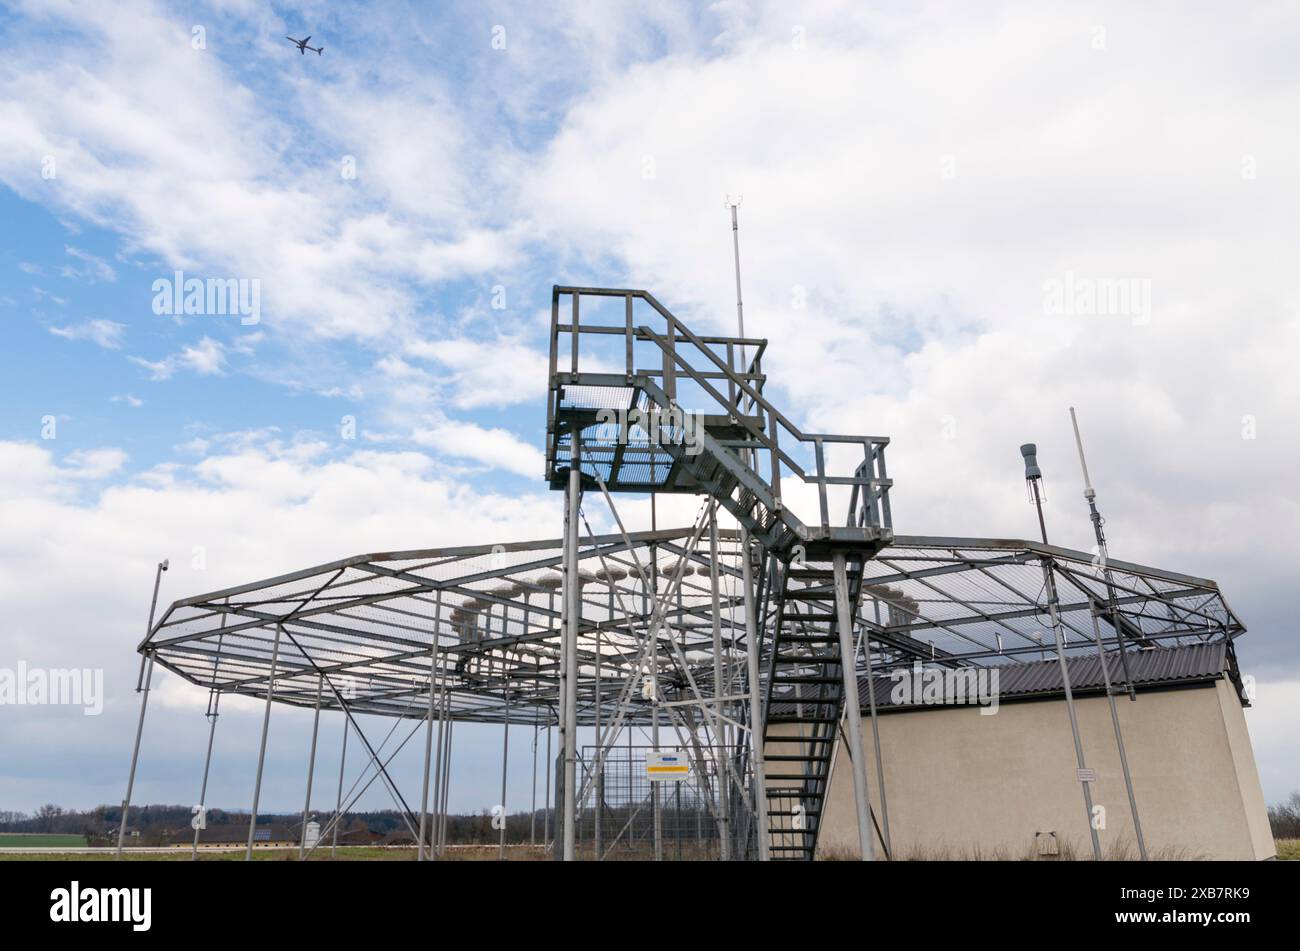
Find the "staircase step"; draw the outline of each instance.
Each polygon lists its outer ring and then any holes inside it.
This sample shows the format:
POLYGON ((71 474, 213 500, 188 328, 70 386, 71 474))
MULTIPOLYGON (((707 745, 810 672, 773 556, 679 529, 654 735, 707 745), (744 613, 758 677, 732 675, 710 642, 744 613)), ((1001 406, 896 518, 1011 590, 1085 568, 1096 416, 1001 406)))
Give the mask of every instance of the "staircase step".
POLYGON ((775 677, 773 682, 783 684, 838 684, 842 683, 842 677, 836 676, 808 675, 810 676, 782 677, 775 677))
MULTIPOLYGON (((793 715, 777 715, 768 717, 767 724, 800 724, 823 723, 836 723, 840 719, 837 717, 816 717, 793 715)), ((811 705, 806 702, 805 705, 811 705)))
POLYGON ((816 809, 807 809, 802 811, 786 810, 769 810, 767 812, 768 817, 788 817, 803 816, 807 817, 816 816, 820 816, 822 810, 816 809))
POLYGON ((768 762, 824 762, 830 760, 830 755, 780 754, 766 754, 763 759, 768 762))
POLYGON ((782 632, 779 636, 781 643, 838 643, 838 636, 831 634, 792 634, 782 632))
POLYGON ((808 775, 802 774, 780 773, 772 773, 766 775, 766 779, 770 781, 779 781, 809 783, 818 783, 825 782, 826 777, 815 774, 808 775))

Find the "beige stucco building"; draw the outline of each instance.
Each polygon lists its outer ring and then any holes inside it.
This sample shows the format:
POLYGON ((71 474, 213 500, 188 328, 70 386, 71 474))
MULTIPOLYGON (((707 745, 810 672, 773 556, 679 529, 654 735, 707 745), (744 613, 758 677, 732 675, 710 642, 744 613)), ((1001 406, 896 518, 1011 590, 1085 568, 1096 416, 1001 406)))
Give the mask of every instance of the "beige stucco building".
MULTIPOLYGON (((997 706, 901 704, 890 702, 895 683, 876 678, 877 718, 892 853, 895 858, 1021 858, 1039 855, 1041 833, 1054 833, 1062 853, 1091 857, 1091 844, 1066 705, 1060 687, 1057 661, 1049 660, 1022 666, 1004 681, 997 706)), ((1133 676, 1137 699, 1116 698, 1142 828, 1151 858, 1260 860, 1276 856, 1244 715, 1240 688, 1224 644, 1206 645, 1135 652, 1133 676)), ((1099 835, 1107 857, 1137 857, 1136 840, 1110 713, 1094 658, 1074 657, 1070 663, 1081 737, 1088 767, 1097 771, 1092 800, 1101 810, 1099 835)), ((817 849, 818 857, 858 856, 851 767, 842 741, 836 745, 817 849)), ((864 746, 876 820, 883 820, 872 726, 864 700, 864 746)), ((780 753, 783 744, 768 742, 768 753, 780 753)))

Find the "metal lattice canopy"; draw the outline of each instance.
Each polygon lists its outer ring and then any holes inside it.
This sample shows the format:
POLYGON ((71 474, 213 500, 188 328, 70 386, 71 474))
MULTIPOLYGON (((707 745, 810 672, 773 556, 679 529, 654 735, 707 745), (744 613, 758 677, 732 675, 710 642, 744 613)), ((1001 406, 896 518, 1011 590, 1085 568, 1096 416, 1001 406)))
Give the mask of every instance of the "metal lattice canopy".
MULTIPOLYGON (((172 603, 139 648, 177 675, 209 689, 265 698, 270 677, 276 628, 282 631, 273 691, 278 702, 311 707, 324 674, 323 707, 402 717, 425 716, 431 671, 431 639, 437 631, 440 670, 445 670, 451 716, 462 721, 502 722, 508 709, 511 723, 554 723, 558 704, 563 550, 558 540, 365 554, 172 603)), ((1056 575, 1067 651, 1095 651, 1094 612, 1108 650, 1118 645, 1102 569, 1088 553, 1017 540, 899 536, 867 564, 856 615, 876 672, 918 661, 949 666, 1015 664, 1037 659, 1053 645, 1043 586, 1044 559, 1056 575)), ((711 693, 713 678, 713 603, 708 551, 696 530, 687 528, 580 539, 579 721, 596 722, 598 678, 601 720, 608 720, 626 697, 629 721, 647 723, 652 703, 641 693, 650 655, 658 659, 661 703, 685 696, 688 680, 711 693), (643 652, 657 585, 666 618, 654 652, 643 652)), ((1212 581, 1114 560, 1109 562, 1120 629, 1129 649, 1233 639, 1245 630, 1212 581)), ((743 666, 745 643, 737 531, 719 531, 719 620, 726 662, 743 666)), ((766 648, 775 622, 770 609, 760 630, 766 648)), ((809 560, 808 569, 830 566, 809 560)))

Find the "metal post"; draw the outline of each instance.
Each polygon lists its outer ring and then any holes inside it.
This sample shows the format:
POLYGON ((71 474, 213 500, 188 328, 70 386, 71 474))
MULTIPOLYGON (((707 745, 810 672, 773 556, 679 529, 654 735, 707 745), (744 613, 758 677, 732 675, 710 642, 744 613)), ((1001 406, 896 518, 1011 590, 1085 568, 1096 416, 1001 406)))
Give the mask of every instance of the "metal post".
POLYGON ((433 751, 435 692, 437 684, 438 647, 442 593, 440 588, 436 596, 435 616, 430 649, 430 669, 427 708, 426 739, 423 768, 423 778, 417 856, 417 861, 425 861, 425 839, 428 814, 428 802, 431 760, 433 751))
MULTIPOLYGON (((1086 816, 1095 860, 1100 862, 1102 855, 1098 831, 1094 824, 1093 807, 1090 785, 1084 772, 1087 768, 1079 730, 1067 663, 1064 652, 1064 634, 1059 616, 1059 601, 1051 558, 1043 555, 1041 562, 1047 596, 1050 622, 1053 629, 1056 652, 1061 674, 1078 769, 1077 776, 1082 788, 1086 816)), ((1036 448, 1032 443, 1020 447, 1026 462, 1026 478, 1029 483, 1040 527, 1040 532, 1044 545, 1048 544, 1040 485, 1042 475, 1036 460, 1036 448)))
POLYGON ((252 805, 246 851, 246 861, 252 861, 253 843, 259 803, 271 709, 273 698, 282 626, 277 624, 274 642, 270 673, 267 685, 267 692, 258 763, 252 805))
MULTIPOLYGON (((874 694, 874 672, 869 639, 865 631, 861 642, 866 659, 869 705, 869 712, 873 733, 875 759, 882 810, 883 841, 888 857, 892 859, 892 845, 890 831, 886 784, 884 773, 877 710, 874 694)), ((878 599, 873 599, 877 627, 881 626, 880 603, 878 599)))
POLYGON ((710 548, 710 570, 715 719, 714 736, 714 753, 718 774, 717 788, 719 801, 718 816, 721 861, 729 861, 731 857, 730 846, 730 796, 729 779, 725 757, 729 754, 725 746, 727 738, 724 727, 724 697, 726 693, 723 677, 719 582, 717 572, 718 544, 716 509, 712 507, 709 518, 710 548))
MULTIPOLYGON (((215 727, 217 722, 220 692, 213 690, 210 696, 210 710, 207 715, 210 723, 209 739, 207 745, 199 803, 200 809, 206 810, 206 792, 209 775, 211 758, 214 742, 215 727)), ((191 860, 197 860, 197 852, 201 832, 200 828, 195 828, 191 860)))
POLYGON ((545 773, 546 777, 543 839, 551 849, 555 848, 551 837, 551 818, 554 806, 552 799, 552 786, 551 781, 554 764, 552 753, 552 726, 548 720, 546 731, 546 744, 545 773))
MULTIPOLYGON (((147 651, 146 670, 143 677, 143 687, 138 683, 137 690, 142 692, 141 708, 135 738, 126 794, 122 806, 122 813, 115 859, 121 859, 140 747, 154 660, 152 651, 147 651)), ((151 636, 159 591, 161 574, 169 568, 169 560, 165 559, 157 565, 145 641, 151 636)))
POLYGON ((530 820, 530 846, 536 846, 536 837, 535 833, 537 777, 537 756, 539 732, 539 725, 534 722, 534 736, 532 746, 532 786, 530 820))
POLYGON ((448 716, 450 707, 447 685, 447 662, 446 655, 442 655, 439 673, 440 686, 439 690, 438 723, 437 737, 434 757, 435 761, 434 786, 434 810, 428 857, 437 858, 439 854, 437 844, 440 840, 443 823, 442 814, 443 793, 447 783, 445 750, 448 748, 450 727, 448 716))
POLYGON ((1097 614, 1097 606, 1093 604, 1091 613, 1095 639, 1101 664, 1107 697, 1120 760, 1141 860, 1145 862, 1149 859, 1141 826, 1124 742, 1108 668, 1108 664, 1102 642, 1097 614))
MULTIPOLYGON (((649 635, 654 638, 651 648, 651 684, 652 688, 651 709, 651 750, 657 754, 660 750, 659 708, 659 664, 658 660, 659 642, 659 630, 650 625, 649 635)), ((663 860, 662 841, 662 809, 659 783, 653 781, 651 788, 653 819, 654 861, 659 862, 663 860)), ((657 546, 651 546, 652 583, 654 588, 653 599, 658 602, 658 577, 657 546)), ((652 494, 652 530, 654 530, 654 498, 652 494)))
POLYGON ((565 563, 565 629, 562 645, 563 677, 567 686, 563 698, 563 755, 564 759, 563 804, 563 857, 565 861, 574 861, 576 856, 577 714, 577 640, 581 599, 578 574, 578 517, 581 490, 579 452, 580 434, 575 427, 570 434, 570 458, 565 563))
POLYGON ((452 742, 454 735, 455 719, 449 719, 446 734, 446 747, 444 753, 444 762, 442 796, 440 817, 439 855, 445 854, 448 831, 448 814, 449 794, 451 775, 450 771, 452 762, 452 742))
POLYGON ((508 820, 507 799, 508 756, 509 746, 510 708, 511 699, 509 681, 507 677, 505 689, 505 720, 503 730, 503 746, 501 796, 501 826, 499 840, 499 860, 505 860, 505 846, 508 820))
MULTIPOLYGON (((594 730, 596 740, 595 763, 594 855, 596 861, 603 861, 602 810, 604 799, 604 747, 601 730, 602 666, 602 657, 603 643, 601 626, 598 625, 595 633, 596 643, 594 730)), ((612 619, 613 582, 610 578, 610 616, 612 619)))
POLYGON ((331 859, 335 859, 337 855, 338 831, 342 821, 342 809, 343 787, 346 759, 346 753, 348 734, 350 730, 350 723, 345 710, 344 729, 342 740, 336 809, 332 832, 331 859))
POLYGON ((309 767, 304 805, 302 816, 302 835, 300 843, 299 861, 303 860, 305 856, 305 845, 308 819, 314 774, 314 766, 316 755, 321 702, 324 676, 318 674, 318 689, 316 697, 312 736, 309 759, 309 767))
MULTIPOLYGON (((1085 498, 1088 503, 1107 589, 1108 605, 1117 640, 1118 651, 1130 699, 1136 701, 1136 694, 1128 670, 1123 635, 1117 616, 1113 578, 1109 565, 1108 552, 1102 518, 1096 504, 1096 493, 1090 480, 1075 411, 1070 406, 1070 414, 1085 485, 1085 498)), ((1132 780, 1109 672, 1109 666, 1101 636, 1098 619, 1098 605, 1094 602, 1091 609, 1095 640, 1102 669, 1115 736, 1141 860, 1145 861, 1149 859, 1140 822, 1132 780)))
POLYGON ((875 853, 868 782, 863 745, 859 696, 852 631, 852 615, 849 603, 845 555, 838 553, 832 555, 844 702, 847 709, 849 754, 853 771, 854 793, 861 859, 870 862, 875 859, 875 853))

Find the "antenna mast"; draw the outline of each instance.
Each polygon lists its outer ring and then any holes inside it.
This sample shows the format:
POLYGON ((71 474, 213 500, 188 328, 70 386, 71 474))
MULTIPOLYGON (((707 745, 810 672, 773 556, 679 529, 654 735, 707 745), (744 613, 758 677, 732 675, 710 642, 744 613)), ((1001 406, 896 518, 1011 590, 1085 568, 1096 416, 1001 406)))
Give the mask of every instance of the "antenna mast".
MULTIPOLYGON (((1103 529, 1103 522, 1095 503, 1096 493, 1089 476, 1074 408, 1069 409, 1085 485, 1084 495, 1089 504, 1107 589, 1108 608, 1111 623, 1115 631, 1130 700, 1135 702, 1136 694, 1128 674, 1126 653, 1123 644, 1123 636, 1114 595, 1114 588, 1103 529)), ((1145 861, 1149 858, 1140 822, 1131 774, 1109 674, 1108 665, 1099 627, 1097 606, 1094 602, 1090 604, 1095 638, 1120 761, 1141 860, 1145 861)))
POLYGON ((1075 409, 1070 406, 1069 411, 1085 486, 1084 496, 1089 506, 1100 561, 1107 587, 1108 613, 1116 635, 1126 689, 1131 701, 1137 700, 1129 671, 1124 636, 1115 601, 1113 576, 1109 565, 1108 548, 1104 530, 1104 521, 1096 505, 1096 493, 1090 479, 1080 435, 1075 409))

